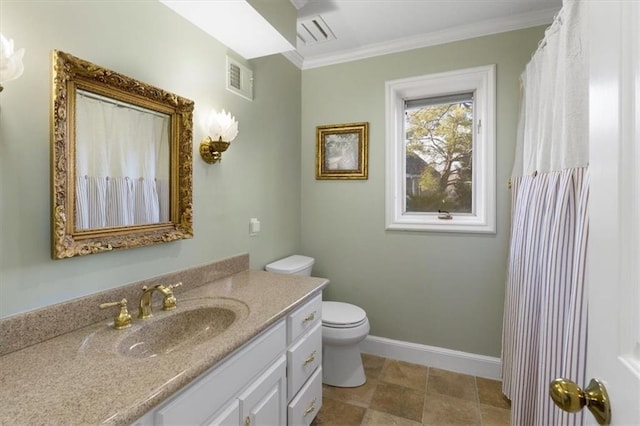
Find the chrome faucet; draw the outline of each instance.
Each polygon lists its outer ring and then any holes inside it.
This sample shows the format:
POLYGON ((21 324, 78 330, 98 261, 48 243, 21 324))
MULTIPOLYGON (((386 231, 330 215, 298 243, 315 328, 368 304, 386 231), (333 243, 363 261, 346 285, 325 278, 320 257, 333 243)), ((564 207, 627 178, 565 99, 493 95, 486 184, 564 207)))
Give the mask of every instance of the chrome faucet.
POLYGON ((145 319, 152 316, 151 301, 154 291, 158 291, 164 296, 163 303, 163 310, 171 310, 176 308, 176 299, 173 293, 173 289, 182 285, 182 281, 175 284, 167 286, 161 285, 157 285, 150 288, 145 285, 142 289, 143 292, 139 302, 139 307, 138 318, 145 319))

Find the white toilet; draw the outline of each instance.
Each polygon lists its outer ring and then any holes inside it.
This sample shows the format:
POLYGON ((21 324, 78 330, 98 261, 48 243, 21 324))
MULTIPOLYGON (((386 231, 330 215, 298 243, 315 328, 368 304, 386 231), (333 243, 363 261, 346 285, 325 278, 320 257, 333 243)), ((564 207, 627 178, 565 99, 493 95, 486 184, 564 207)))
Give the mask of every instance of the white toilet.
MULTIPOLYGON (((322 301, 322 329, 323 351, 322 355, 323 383, 338 387, 355 387, 363 385, 366 379, 358 344, 369 334, 370 326, 365 311, 359 307, 349 303, 322 301)), ((314 258, 298 255, 293 255, 269 264, 264 268, 270 272, 285 274, 310 275, 314 262, 314 258)))

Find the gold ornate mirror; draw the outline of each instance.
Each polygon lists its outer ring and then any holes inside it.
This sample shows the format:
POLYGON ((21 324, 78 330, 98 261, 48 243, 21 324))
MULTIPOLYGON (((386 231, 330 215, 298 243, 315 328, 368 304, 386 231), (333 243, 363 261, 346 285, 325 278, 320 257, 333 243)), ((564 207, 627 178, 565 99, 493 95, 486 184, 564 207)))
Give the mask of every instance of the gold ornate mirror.
POLYGON ((143 246, 193 237, 192 212, 192 161, 193 101, 181 97, 59 51, 53 51, 52 131, 51 135, 52 209, 52 255, 54 259, 143 246))

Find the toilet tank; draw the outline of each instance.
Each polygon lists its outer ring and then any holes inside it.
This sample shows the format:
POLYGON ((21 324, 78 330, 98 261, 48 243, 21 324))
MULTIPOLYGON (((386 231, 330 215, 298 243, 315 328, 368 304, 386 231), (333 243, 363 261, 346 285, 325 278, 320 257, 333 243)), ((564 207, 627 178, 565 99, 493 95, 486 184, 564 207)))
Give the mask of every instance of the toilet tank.
POLYGON ((310 276, 314 262, 314 258, 300 255, 294 255, 272 262, 265 266, 265 271, 284 274, 289 274, 310 276))

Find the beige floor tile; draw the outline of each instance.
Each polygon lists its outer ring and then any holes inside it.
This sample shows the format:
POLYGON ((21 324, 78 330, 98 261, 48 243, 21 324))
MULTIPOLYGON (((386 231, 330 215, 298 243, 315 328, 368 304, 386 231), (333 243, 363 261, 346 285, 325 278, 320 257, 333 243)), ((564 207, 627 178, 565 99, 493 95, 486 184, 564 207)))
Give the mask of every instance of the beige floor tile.
POLYGON ((424 401, 424 392, 393 384, 383 382, 379 382, 374 394, 369 408, 421 423, 424 401))
POLYGON ((366 426, 421 426, 421 423, 399 417, 386 413, 370 409, 368 409, 365 414, 364 418, 361 425, 366 426))
POLYGON ((348 388, 335 387, 327 385, 323 385, 323 397, 337 400, 346 403, 367 407, 371 401, 378 382, 376 379, 368 379, 364 385, 358 387, 348 388))
POLYGON ((323 398, 323 406, 316 417, 311 424, 314 426, 360 426, 366 410, 365 408, 344 403, 339 401, 326 398, 323 398))
POLYGON ((490 405, 495 407, 509 409, 510 407, 510 402, 502 392, 502 385, 500 381, 476 377, 476 381, 477 385, 479 402, 482 404, 490 405))
POLYGON ((427 393, 424 407, 423 420, 423 425, 481 425, 481 418, 479 408, 476 402, 465 400, 442 394, 434 393, 427 393))
POLYGON ((389 425, 406 426, 430 425, 445 426, 479 425, 488 426, 508 426, 510 419, 510 402, 501 394, 501 382, 407 363, 367 354, 362 355, 367 381, 363 386, 355 388, 340 388, 323 385, 323 405, 317 417, 313 422, 312 426, 385 426, 389 425), (426 389, 420 386, 420 382, 426 383, 426 389))
POLYGON ((476 388, 475 377, 468 375, 448 371, 434 368, 430 368, 427 383, 427 393, 438 393, 477 403, 478 399, 476 388))
POLYGON ((373 355, 369 354, 362 354, 363 365, 365 372, 365 374, 368 379, 378 379, 380 375, 384 365, 386 358, 373 355))
POLYGON ((383 369, 381 377, 382 381, 408 387, 416 390, 424 391, 426 387, 428 367, 395 360, 387 360, 383 369))
POLYGON ((510 409, 498 408, 490 405, 480 404, 480 410, 482 421, 483 426, 510 426, 510 409))

